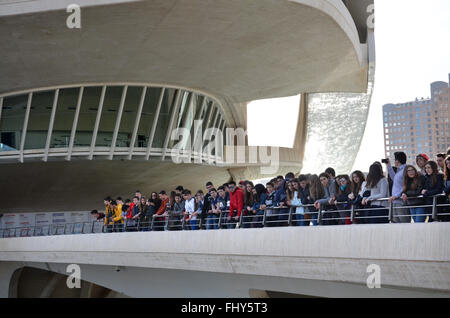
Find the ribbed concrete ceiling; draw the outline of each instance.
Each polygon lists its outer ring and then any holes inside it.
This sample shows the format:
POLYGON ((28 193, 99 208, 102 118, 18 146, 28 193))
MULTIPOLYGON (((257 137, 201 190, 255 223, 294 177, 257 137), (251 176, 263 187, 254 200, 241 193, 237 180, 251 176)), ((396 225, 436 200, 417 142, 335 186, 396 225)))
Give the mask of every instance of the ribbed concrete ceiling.
POLYGON ((357 39, 358 34, 351 18, 342 2, 335 0, 306 1, 264 0, 253 1, 243 0, 188 0, 154 0, 87 7, 82 7, 81 16, 82 29, 67 29, 66 20, 69 15, 64 9, 26 14, 0 16, 0 37, 2 44, 0 55, 0 93, 39 87, 90 82, 140 82, 176 85, 204 91, 230 104, 265 98, 293 95, 302 92, 365 92, 367 87, 367 72, 366 57, 357 39))

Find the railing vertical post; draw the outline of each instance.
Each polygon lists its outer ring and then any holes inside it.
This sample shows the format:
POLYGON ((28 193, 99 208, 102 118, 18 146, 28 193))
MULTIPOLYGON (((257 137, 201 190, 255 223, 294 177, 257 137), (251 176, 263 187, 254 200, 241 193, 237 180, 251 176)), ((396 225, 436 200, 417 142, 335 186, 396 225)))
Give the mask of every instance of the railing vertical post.
POLYGON ((203 222, 202 223, 203 219, 201 216, 201 214, 196 218, 200 217, 200 219, 198 223, 199 230, 203 229, 202 228, 203 222))
POLYGON ((393 201, 389 203, 389 222, 393 222, 393 201))
POLYGON ((154 231, 154 223, 155 217, 152 217, 155 215, 152 216, 151 227, 151 231, 154 231))
POLYGON ((181 221, 182 230, 185 230, 185 224, 186 218, 184 214, 181 214, 182 222, 181 221))
POLYGON ((164 230, 168 230, 168 227, 170 215, 169 211, 167 211, 167 216, 165 218, 164 226, 164 230))
POLYGON ((221 227, 222 223, 222 212, 224 211, 220 211, 219 214, 218 229, 219 229, 223 228, 221 227))
POLYGON ((292 205, 289 209, 288 224, 288 226, 291 226, 292 224, 292 213, 293 209, 292 205))
POLYGON ((353 203, 351 206, 351 211, 350 220, 353 225, 355 218, 355 206, 353 203))
POLYGON ((239 222, 239 229, 242 228, 243 217, 244 215, 244 210, 242 210, 240 215, 239 222))
POLYGON ((264 209, 262 224, 262 227, 265 227, 266 226, 267 212, 266 213, 267 209, 268 208, 264 209))
POLYGON ((432 217, 433 221, 437 221, 438 217, 437 208, 437 196, 434 196, 433 199, 432 213, 432 217))
POLYGON ((322 225, 322 212, 323 212, 319 206, 318 212, 318 216, 317 221, 318 225, 322 225))

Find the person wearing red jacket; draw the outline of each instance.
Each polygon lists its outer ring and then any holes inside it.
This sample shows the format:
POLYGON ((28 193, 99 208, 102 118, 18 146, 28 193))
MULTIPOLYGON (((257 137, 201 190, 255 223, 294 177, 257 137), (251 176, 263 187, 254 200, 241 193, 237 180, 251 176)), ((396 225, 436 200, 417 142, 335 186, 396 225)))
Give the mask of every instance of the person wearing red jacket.
POLYGON ((230 190, 230 210, 228 218, 227 217, 228 223, 228 228, 230 229, 235 227, 235 224, 239 219, 243 209, 244 195, 244 194, 240 188, 236 186, 236 182, 232 181, 228 183, 228 186, 230 190), (237 213, 234 212, 237 211, 237 213))
POLYGON ((152 217, 154 218, 154 222, 153 231, 163 231, 165 226, 164 223, 166 214, 166 209, 169 203, 169 197, 163 189, 159 194, 159 197, 161 201, 161 205, 160 207, 152 217))

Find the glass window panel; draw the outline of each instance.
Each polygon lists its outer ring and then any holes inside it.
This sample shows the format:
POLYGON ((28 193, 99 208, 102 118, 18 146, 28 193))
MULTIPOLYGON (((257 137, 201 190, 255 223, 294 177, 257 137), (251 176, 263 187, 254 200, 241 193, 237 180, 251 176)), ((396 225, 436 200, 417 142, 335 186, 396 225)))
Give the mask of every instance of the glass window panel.
POLYGON ((157 125, 153 141, 152 148, 163 148, 166 135, 168 127, 170 120, 170 110, 175 107, 176 95, 177 90, 170 88, 171 89, 166 89, 166 93, 164 95, 159 116, 157 121, 157 125))
POLYGON ((81 104, 79 116, 75 138, 74 143, 74 147, 90 147, 91 144, 93 131, 95 123, 100 100, 101 95, 102 87, 85 87, 84 90, 81 104))
MULTIPOLYGON (((150 134, 157 108, 157 106, 160 96, 161 92, 161 88, 148 87, 147 89, 140 120, 135 145, 135 147, 146 148, 148 144, 150 134)), ((167 89, 165 93, 167 95, 167 89)))
POLYGON ((142 93, 143 87, 128 87, 126 96, 118 134, 116 143, 116 147, 130 147, 131 139, 133 132, 138 109, 142 93))
POLYGON ((122 86, 108 86, 106 90, 99 127, 95 147, 110 147, 111 145, 113 134, 114 131, 122 94, 124 87, 122 86))
MULTIPOLYGON (((188 130, 189 134, 192 134, 191 129, 193 125, 195 106, 196 108, 196 97, 194 93, 185 92, 181 101, 180 111, 176 123, 177 125, 173 128, 184 128, 188 130)), ((169 140, 168 148, 173 148, 175 144, 179 143, 181 141, 179 140, 169 140)), ((189 137, 191 143, 192 141, 191 135, 186 138, 186 144, 179 146, 183 149, 187 145, 189 137)), ((187 136, 183 136, 184 139, 187 136)))
POLYGON ((55 94, 56 90, 50 90, 52 91, 37 92, 33 94, 25 141, 24 149, 41 149, 45 148, 49 125, 50 117, 52 109, 55 94))
POLYGON ((19 96, 5 97, 3 100, 3 107, 0 122, 0 151, 11 151, 20 149, 20 144, 28 99, 28 94, 18 95, 19 96))
POLYGON ((74 117, 76 110, 80 88, 68 88, 66 89, 60 89, 59 94, 52 135, 50 147, 53 148, 65 148, 69 147, 71 132, 73 124, 74 117))

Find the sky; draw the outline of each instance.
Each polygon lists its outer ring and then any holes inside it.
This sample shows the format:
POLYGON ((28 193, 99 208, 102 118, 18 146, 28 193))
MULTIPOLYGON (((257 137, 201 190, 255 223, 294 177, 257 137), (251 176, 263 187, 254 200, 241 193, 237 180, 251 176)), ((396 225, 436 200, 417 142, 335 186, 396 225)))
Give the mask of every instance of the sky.
MULTIPOLYGON (((450 0, 375 0, 375 35, 376 57, 375 82, 374 90, 365 132, 360 150, 357 156, 352 170, 358 170, 367 171, 371 163, 384 157, 383 127, 382 118, 382 105, 389 103, 399 103, 430 96, 430 83, 437 81, 444 81, 448 83, 450 70, 450 0)), ((277 102, 278 107, 274 109, 271 105, 274 101, 270 100, 252 102, 248 106, 248 120, 249 144, 267 144, 291 147, 293 143, 296 122, 292 119, 297 118, 299 96, 284 98, 283 103, 277 102), (283 129, 272 131, 272 137, 264 136, 264 132, 271 122, 283 122, 283 129), (280 112, 280 105, 284 109, 280 112)))

